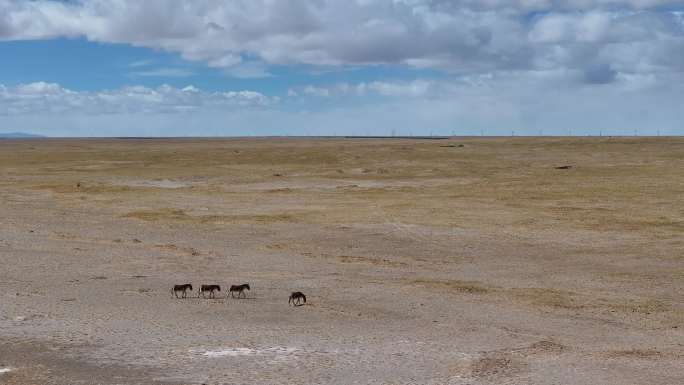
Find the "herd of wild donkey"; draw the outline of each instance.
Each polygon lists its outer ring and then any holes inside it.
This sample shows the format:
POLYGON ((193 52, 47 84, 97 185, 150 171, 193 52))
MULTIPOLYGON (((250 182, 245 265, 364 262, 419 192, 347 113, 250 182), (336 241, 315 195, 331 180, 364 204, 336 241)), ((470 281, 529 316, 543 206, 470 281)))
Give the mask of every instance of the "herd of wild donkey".
MULTIPOLYGON (((221 288, 220 285, 213 285, 201 284, 197 297, 198 299, 200 295, 205 299, 208 292, 209 298, 215 298, 215 292, 220 292, 221 288)), ((181 285, 173 285, 172 294, 177 298, 186 298, 188 290, 193 291, 193 287, 192 284, 183 284, 181 285)), ((240 285, 231 285, 229 290, 231 297, 235 298, 235 293, 237 293, 237 298, 243 296, 246 298, 245 290, 251 290, 249 283, 240 285)), ((295 306, 299 306, 306 303, 306 296, 301 292, 292 292, 287 303, 295 306)))

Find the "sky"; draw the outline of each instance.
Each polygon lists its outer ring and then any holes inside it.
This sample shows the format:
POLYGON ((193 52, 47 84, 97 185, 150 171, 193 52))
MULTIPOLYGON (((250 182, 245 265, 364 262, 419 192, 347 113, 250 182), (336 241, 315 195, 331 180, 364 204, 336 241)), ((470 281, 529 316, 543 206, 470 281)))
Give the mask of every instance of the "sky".
POLYGON ((156 0, 0 0, 0 132, 18 131, 51 136, 247 136, 276 135, 684 135, 684 1, 652 0, 209 0, 178 1, 156 0))

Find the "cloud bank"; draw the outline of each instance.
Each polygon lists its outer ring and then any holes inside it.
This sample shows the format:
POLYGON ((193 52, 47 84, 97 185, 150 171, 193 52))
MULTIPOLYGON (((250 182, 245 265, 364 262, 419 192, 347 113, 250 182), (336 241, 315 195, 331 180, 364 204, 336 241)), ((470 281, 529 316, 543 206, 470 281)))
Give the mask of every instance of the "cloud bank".
POLYGON ((657 80, 650 77, 626 77, 620 74, 614 84, 599 86, 574 82, 573 77, 583 76, 580 72, 569 74, 562 70, 533 73, 526 72, 475 76, 449 81, 440 80, 382 81, 331 84, 327 86, 308 85, 291 89, 284 98, 270 97, 254 91, 207 92, 190 86, 184 88, 131 86, 109 91, 87 92, 72 91, 55 84, 41 82, 11 87, 0 86, 0 126, 52 136, 157 136, 332 135, 516 135, 633 135, 680 134, 684 111, 681 107, 684 91, 674 79, 657 80))
POLYGON ((260 63, 271 65, 301 64, 330 66, 396 64, 462 73, 560 68, 578 69, 587 72, 586 82, 610 82, 613 72, 636 73, 684 70, 684 3, 680 1, 652 0, 483 0, 258 0, 170 2, 163 0, 18 1, 0 0, 0 39, 7 40, 84 37, 92 41, 129 44, 176 52, 186 59, 204 62, 213 67, 226 68, 245 77, 267 76, 260 63))
POLYGON ((71 114, 94 115, 129 113, 158 114, 187 112, 197 110, 216 110, 227 111, 237 109, 266 107, 278 103, 279 98, 266 96, 258 92, 250 91, 206 92, 190 86, 180 89, 165 85, 155 88, 140 86, 130 86, 119 89, 94 92, 72 91, 54 83, 36 82, 9 87, 0 84, 0 116, 17 116, 39 114, 71 114))

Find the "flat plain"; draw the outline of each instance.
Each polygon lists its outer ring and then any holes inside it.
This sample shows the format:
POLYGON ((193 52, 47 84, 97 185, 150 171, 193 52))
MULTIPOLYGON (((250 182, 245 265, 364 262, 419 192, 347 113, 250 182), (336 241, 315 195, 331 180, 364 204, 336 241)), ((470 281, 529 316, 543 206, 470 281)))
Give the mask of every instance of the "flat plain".
POLYGON ((452 138, 445 140, 376 139, 49 139, 0 141, 0 383, 13 385, 42 384, 566 384, 676 385, 684 382, 684 138, 452 138), (196 298, 201 283, 222 285, 217 299, 196 298), (188 299, 173 298, 171 286, 188 282, 196 287, 188 299), (227 285, 250 283, 247 299, 229 298, 227 285), (303 291, 309 301, 302 307, 287 306, 290 292, 303 291))

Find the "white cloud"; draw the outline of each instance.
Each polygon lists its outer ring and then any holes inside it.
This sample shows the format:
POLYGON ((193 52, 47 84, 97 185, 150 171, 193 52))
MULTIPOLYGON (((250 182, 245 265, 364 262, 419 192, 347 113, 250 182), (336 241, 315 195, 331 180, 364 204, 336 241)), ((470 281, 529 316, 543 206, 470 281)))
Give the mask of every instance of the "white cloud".
POLYGON ((151 77, 189 77, 195 75, 195 72, 189 69, 183 68, 166 68, 158 68, 141 71, 130 72, 130 76, 151 77))
MULTIPOLYGON (((23 84, 16 86, 13 90, 16 95, 24 97, 42 96, 53 95, 66 94, 70 94, 71 92, 62 88, 58 84, 43 82, 36 82, 28 84, 23 84)), ((8 93, 12 91, 3 86, 3 90, 8 93)))
POLYGON ((330 90, 326 88, 322 88, 309 85, 310 86, 305 86, 302 90, 302 92, 306 95, 317 96, 322 97, 326 97, 330 96, 330 90))
POLYGON ((151 65, 153 62, 152 60, 144 59, 146 60, 142 60, 134 61, 128 64, 129 67, 134 68, 143 67, 151 65))
MULTIPOLYGON (((594 43, 618 43, 622 41, 631 41, 645 39, 649 33, 648 22, 653 22, 650 14, 641 14, 633 12, 621 12, 592 11, 583 13, 572 13, 550 14, 543 17, 534 25, 529 35, 532 42, 543 43, 566 43, 571 42, 594 43)), ((656 30, 665 30, 665 25, 654 25, 656 30)))
POLYGON ((242 62, 223 69, 223 73, 228 76, 236 78, 245 79, 251 79, 266 78, 274 76, 268 71, 266 66, 262 63, 251 61, 253 62, 242 62))
POLYGON ((208 60, 208 65, 211 67, 220 68, 231 67, 239 64, 243 61, 239 55, 231 54, 230 53, 215 59, 208 60))
POLYGON ((424 97, 428 95, 431 88, 435 88, 435 83, 431 81, 417 80, 406 83, 396 83, 375 81, 368 84, 365 88, 384 96, 401 97, 424 97))
POLYGON ((248 91, 205 92, 191 85, 181 89, 165 85, 155 88, 140 86, 130 86, 115 90, 92 92, 68 90, 55 83, 37 82, 10 87, 0 85, 0 115, 8 116, 47 115, 58 113, 63 114, 97 115, 126 113, 149 114, 164 114, 198 110, 229 109, 256 107, 266 107, 278 103, 279 98, 266 96, 258 92, 248 91))
MULTIPOLYGON (((243 78, 269 77, 268 65, 278 64, 345 65, 400 64, 424 68, 435 68, 457 73, 470 73, 517 70, 538 70, 546 65, 579 69, 596 64, 592 56, 600 56, 604 63, 610 65, 621 60, 614 53, 633 50, 645 62, 678 71, 684 70, 680 61, 667 60, 665 52, 682 56, 683 34, 681 11, 684 5, 681 1, 647 0, 361 0, 257 0, 172 2, 161 0, 96 0, 61 2, 41 0, 34 1, 0 0, 0 40, 43 39, 64 36, 83 36, 93 41, 123 43, 177 52, 189 60, 203 61, 209 66, 226 69, 228 75, 243 78), (640 41, 658 49, 648 51, 639 46, 640 41), (666 11, 661 7, 670 7, 680 11, 666 11)), ((628 69, 634 72, 643 71, 643 67, 628 69)))
MULTIPOLYGON (((431 80, 418 79, 413 81, 384 81, 362 82, 356 84, 340 83, 328 86, 317 86, 309 85, 288 89, 288 96, 295 97, 301 96, 318 97, 345 96, 349 95, 354 96, 362 96, 374 94, 379 96, 405 98, 430 98, 444 92, 447 86, 446 84, 431 80)), ((453 82, 447 82, 450 88, 453 82)))

